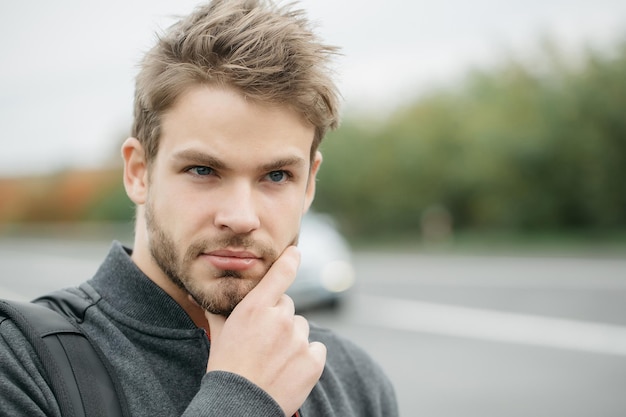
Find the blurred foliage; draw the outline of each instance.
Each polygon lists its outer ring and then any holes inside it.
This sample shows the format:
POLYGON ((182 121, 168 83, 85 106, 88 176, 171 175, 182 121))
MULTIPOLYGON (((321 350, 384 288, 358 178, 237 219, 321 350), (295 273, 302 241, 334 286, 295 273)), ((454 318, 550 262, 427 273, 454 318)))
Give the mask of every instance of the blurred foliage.
MULTIPOLYGON (((110 196, 122 193, 120 169, 114 168, 96 170, 65 170, 46 176, 38 176, 18 178, 0 178, 0 225, 12 223, 28 223, 73 222, 79 220, 121 220, 114 217, 120 210, 121 198, 118 203, 111 201, 110 196), (102 213, 98 219, 98 212, 102 213)), ((128 205, 129 200, 125 197, 128 205)))
POLYGON ((544 42, 541 58, 531 62, 509 59, 496 68, 472 71, 458 88, 439 90, 419 99, 379 124, 349 117, 340 129, 327 137, 322 148, 325 158, 319 177, 315 208, 335 214, 351 237, 369 237, 393 234, 419 234, 434 227, 444 239, 452 227, 457 230, 498 230, 521 231, 552 230, 605 230, 626 227, 626 41, 604 55, 590 48, 574 63, 570 63, 552 43, 544 42))
POLYGON ((123 222, 134 219, 135 211, 135 206, 129 198, 121 182, 122 173, 120 172, 118 176, 120 185, 110 189, 98 196, 90 205, 85 212, 84 219, 91 222, 100 222, 104 221, 123 222))

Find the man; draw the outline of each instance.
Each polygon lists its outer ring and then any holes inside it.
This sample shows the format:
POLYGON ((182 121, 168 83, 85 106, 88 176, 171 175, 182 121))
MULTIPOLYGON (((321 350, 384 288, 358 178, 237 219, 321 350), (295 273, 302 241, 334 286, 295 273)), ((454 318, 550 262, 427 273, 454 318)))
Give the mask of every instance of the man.
MULTIPOLYGON (((133 135, 122 145, 125 189, 137 208, 134 250, 115 244, 94 278, 72 291, 97 301, 79 325, 100 346, 121 383, 131 414, 135 416, 389 416, 398 415, 394 393, 388 379, 361 349, 325 330, 308 324, 304 318, 294 314, 293 302, 285 293, 295 276, 299 261, 297 244, 300 221, 315 197, 315 179, 323 157, 316 149, 327 131, 338 125, 337 90, 329 75, 328 64, 336 49, 319 43, 301 12, 258 1, 223 0, 201 7, 170 29, 144 59, 137 78, 133 135)), ((40 366, 14 327, 4 326, 0 340, 3 416, 59 416, 58 407, 42 376, 40 366)))

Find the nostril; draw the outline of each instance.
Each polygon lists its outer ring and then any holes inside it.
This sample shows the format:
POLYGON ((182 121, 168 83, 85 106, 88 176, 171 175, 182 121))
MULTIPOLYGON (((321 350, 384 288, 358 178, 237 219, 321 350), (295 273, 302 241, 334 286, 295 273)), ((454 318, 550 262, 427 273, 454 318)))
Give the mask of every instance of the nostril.
POLYGON ((260 222, 256 214, 248 213, 243 213, 237 210, 233 210, 229 212, 218 216, 216 216, 216 227, 223 229, 230 229, 233 233, 240 234, 244 234, 249 233, 259 228, 260 222))

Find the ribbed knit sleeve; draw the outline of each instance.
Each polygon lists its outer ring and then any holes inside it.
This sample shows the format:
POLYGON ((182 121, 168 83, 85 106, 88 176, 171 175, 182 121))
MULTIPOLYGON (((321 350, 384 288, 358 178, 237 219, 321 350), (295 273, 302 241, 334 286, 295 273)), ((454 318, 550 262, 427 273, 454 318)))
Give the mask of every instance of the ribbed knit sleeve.
POLYGON ((204 376, 200 389, 187 408, 182 417, 222 417, 227 416, 250 417, 284 417, 284 413, 276 401, 263 390, 245 378, 233 373, 222 371, 211 371, 204 376))

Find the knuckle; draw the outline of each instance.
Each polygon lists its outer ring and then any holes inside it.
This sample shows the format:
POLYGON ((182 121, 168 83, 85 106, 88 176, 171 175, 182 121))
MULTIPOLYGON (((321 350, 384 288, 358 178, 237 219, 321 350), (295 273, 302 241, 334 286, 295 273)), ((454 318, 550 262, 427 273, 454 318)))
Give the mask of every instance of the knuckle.
POLYGON ((285 306, 291 308, 295 307, 295 304, 293 300, 290 296, 286 294, 282 294, 281 298, 281 302, 284 303, 285 306))
POLYGON ((315 362, 320 372, 324 369, 326 361, 327 350, 325 345, 319 342, 313 342, 317 345, 316 346, 315 348, 318 354, 314 355, 313 356, 315 362))
POLYGON ((307 319, 304 317, 300 315, 295 315, 294 318, 294 326, 298 328, 301 331, 307 336, 308 336, 310 329, 309 323, 307 319))
POLYGON ((284 312, 279 312, 274 319, 274 324, 278 330, 282 334, 289 334, 293 332, 294 324, 294 320, 293 316, 289 314, 285 314, 284 312))

